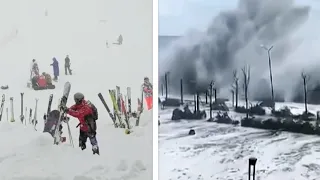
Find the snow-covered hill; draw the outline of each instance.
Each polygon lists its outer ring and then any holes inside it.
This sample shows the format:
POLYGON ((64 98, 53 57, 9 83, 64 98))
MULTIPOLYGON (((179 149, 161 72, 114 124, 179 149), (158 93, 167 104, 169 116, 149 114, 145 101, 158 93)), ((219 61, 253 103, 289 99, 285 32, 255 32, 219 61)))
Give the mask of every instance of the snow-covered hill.
MULTIPOLYGON (((167 108, 163 110, 159 110, 161 125, 159 128, 159 179, 202 180, 212 179, 225 180, 244 180, 248 178, 248 158, 255 157, 258 159, 256 169, 256 179, 267 180, 283 179, 284 180, 307 180, 311 179, 315 180, 320 178, 320 137, 316 136, 307 135, 284 132, 278 132, 221 124, 207 122, 203 120, 173 122, 170 120, 172 109, 167 108), (187 136, 190 129, 196 130, 196 135, 192 136, 187 136)), ((287 106, 291 108, 292 112, 301 113, 305 107, 301 104, 291 103, 280 103, 276 106, 287 106)), ((309 110, 312 112, 319 110, 320 106, 309 106, 309 110)))
MULTIPOLYGON (((132 179, 147 180, 152 179, 152 111, 146 111, 142 114, 140 127, 136 127, 131 135, 125 135, 124 130, 114 128, 109 117, 97 95, 100 91, 110 105, 108 89, 112 89, 119 84, 124 94, 127 86, 132 88, 133 109, 137 108, 137 99, 140 94, 140 86, 145 76, 152 77, 152 1, 141 0, 133 1, 120 0, 116 1, 93 0, 89 1, 79 0, 54 0, 32 0, 28 1, 16 0, 6 1, 0 0, 0 85, 9 85, 9 89, 0 92, 6 95, 5 108, 9 107, 9 97, 13 97, 16 122, 7 122, 5 111, 0 124, 0 180, 57 180, 132 179), (54 94, 53 108, 58 107, 58 100, 61 96, 63 86, 66 81, 70 81, 72 85, 71 95, 77 92, 81 92, 98 107, 99 114, 97 138, 100 146, 100 156, 93 156, 89 142, 87 150, 81 151, 78 147, 78 137, 77 120, 72 118, 70 122, 75 148, 66 143, 60 146, 53 145, 53 140, 49 134, 42 133, 43 123, 42 117, 46 110, 50 93, 54 94), (60 64, 60 78, 55 90, 39 91, 34 91, 26 88, 31 61, 34 57, 38 62, 40 71, 52 73, 51 65, 53 56, 57 58, 60 64), (20 110, 20 92, 25 92, 24 105, 29 108, 35 108, 35 98, 39 98, 38 113, 38 131, 34 131, 30 125, 22 125, 19 120, 20 110), (69 54, 74 75, 70 76, 64 76, 64 57, 69 54), (121 33, 123 37, 123 45, 119 46, 112 44, 121 33), (107 39, 110 47, 106 48, 107 39)), ((68 100, 68 105, 72 105, 73 101, 72 97, 68 100)), ((64 133, 67 134, 66 125, 64 133)))

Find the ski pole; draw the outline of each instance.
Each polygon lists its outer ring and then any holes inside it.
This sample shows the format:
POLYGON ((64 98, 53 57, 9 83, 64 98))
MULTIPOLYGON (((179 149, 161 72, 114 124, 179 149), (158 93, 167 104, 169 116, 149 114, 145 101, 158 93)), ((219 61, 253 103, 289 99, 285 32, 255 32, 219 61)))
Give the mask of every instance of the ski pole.
POLYGON ((14 110, 13 101, 13 97, 10 97, 11 109, 11 119, 10 120, 11 122, 15 122, 14 115, 14 110))
POLYGON ((36 98, 35 100, 36 102, 35 108, 33 121, 34 129, 37 131, 36 127, 38 122, 37 118, 37 114, 38 100, 40 100, 36 98))
POLYGON ((69 137, 70 143, 74 149, 74 145, 72 136, 69 124, 69 120, 67 119, 66 118, 66 122, 68 129, 69 137))
POLYGON ((23 109, 23 97, 24 93, 20 93, 21 95, 21 109, 20 118, 22 125, 24 120, 23 109))
POLYGON ((24 120, 25 125, 26 125, 27 117, 27 107, 25 107, 25 111, 24 120))

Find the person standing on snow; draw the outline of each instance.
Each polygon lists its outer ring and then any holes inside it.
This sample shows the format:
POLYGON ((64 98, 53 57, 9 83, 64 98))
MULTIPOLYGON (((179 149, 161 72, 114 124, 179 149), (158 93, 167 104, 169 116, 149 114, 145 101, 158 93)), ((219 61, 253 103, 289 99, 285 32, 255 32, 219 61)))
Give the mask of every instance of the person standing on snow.
POLYGON ((55 57, 51 60, 53 60, 53 63, 49 65, 52 66, 53 66, 54 79, 52 80, 57 81, 58 80, 59 72, 59 64, 55 57))
POLYGON ((72 74, 72 70, 70 68, 70 59, 68 54, 65 59, 65 75, 68 75, 68 71, 71 76, 72 74))
POLYGON ((96 123, 93 117, 93 111, 90 105, 90 102, 84 100, 84 96, 83 94, 78 92, 79 93, 74 94, 74 98, 75 104, 69 108, 65 106, 60 107, 63 111, 67 113, 67 114, 76 118, 78 118, 79 122, 80 129, 79 138, 79 146, 82 150, 86 149, 86 143, 88 137, 90 141, 91 142, 93 154, 99 154, 99 150, 98 143, 96 137, 96 130, 97 128, 96 123))
POLYGON ((37 63, 35 59, 32 60, 31 71, 31 78, 35 76, 39 76, 39 68, 37 63))
POLYGON ((145 99, 147 104, 147 108, 148 110, 152 109, 153 105, 153 86, 150 82, 148 77, 145 77, 144 79, 144 83, 142 85, 142 90, 145 96, 145 99))
POLYGON ((149 80, 149 78, 147 77, 144 78, 144 84, 143 82, 142 87, 144 92, 150 94, 152 97, 153 93, 153 86, 149 80))
POLYGON ((120 34, 118 38, 118 44, 121 45, 122 45, 123 39, 122 35, 120 34))

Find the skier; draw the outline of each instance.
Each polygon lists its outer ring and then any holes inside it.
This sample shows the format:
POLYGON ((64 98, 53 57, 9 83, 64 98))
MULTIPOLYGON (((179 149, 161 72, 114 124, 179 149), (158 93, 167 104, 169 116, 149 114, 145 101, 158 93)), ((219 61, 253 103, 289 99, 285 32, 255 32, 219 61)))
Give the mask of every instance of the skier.
POLYGON ((123 39, 122 35, 120 34, 118 38, 118 44, 121 45, 122 45, 123 39))
POLYGON ((152 109, 153 103, 153 86, 150 82, 148 77, 145 77, 144 80, 144 82, 142 86, 142 91, 144 92, 145 98, 147 104, 147 108, 148 110, 152 109))
POLYGON ((84 100, 84 96, 83 94, 78 92, 78 93, 74 94, 74 98, 75 104, 69 108, 65 106, 59 107, 62 109, 68 114, 73 117, 78 118, 79 122, 78 126, 76 127, 80 126, 79 141, 79 146, 82 150, 86 149, 86 143, 88 137, 90 141, 91 142, 93 154, 99 154, 99 150, 98 143, 96 137, 96 132, 97 126, 96 128, 96 123, 93 117, 94 113, 91 106, 90 107, 90 102, 84 100))
POLYGON ((32 78, 32 77, 37 76, 39 76, 39 68, 37 63, 35 59, 32 60, 31 73, 31 80, 32 78))
POLYGON ((69 72, 69 74, 72 75, 72 70, 70 68, 70 59, 68 54, 65 59, 65 75, 68 75, 68 70, 69 72))
POLYGON ((118 38, 117 37, 117 42, 112 43, 114 44, 119 45, 122 45, 123 39, 122 35, 120 34, 118 38))
POLYGON ((59 72, 59 64, 55 57, 51 60, 53 60, 53 63, 49 66, 53 66, 54 79, 52 80, 57 81, 58 80, 59 72))

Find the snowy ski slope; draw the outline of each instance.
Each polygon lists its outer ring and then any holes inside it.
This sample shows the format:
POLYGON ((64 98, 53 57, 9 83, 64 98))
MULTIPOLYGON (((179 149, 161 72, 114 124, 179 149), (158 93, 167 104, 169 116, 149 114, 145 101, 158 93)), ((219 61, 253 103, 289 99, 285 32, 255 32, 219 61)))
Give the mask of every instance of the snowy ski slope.
MULTIPOLYGON (((311 180, 320 179, 320 137, 316 136, 307 135, 284 132, 276 132, 215 123, 210 123, 203 120, 188 121, 184 120, 175 123, 170 120, 173 109, 168 108, 163 110, 159 110, 161 124, 159 128, 159 179, 164 180, 168 179, 191 180, 205 180, 209 179, 226 180, 240 180, 248 178, 248 159, 253 156, 258 158, 256 169, 256 179, 267 180, 273 180, 277 179, 288 180, 311 180), (191 128, 195 129, 196 135, 188 137, 188 133, 191 128)), ((290 103, 280 103, 275 107, 280 109, 280 106, 288 106, 293 113, 301 113, 304 108, 304 104, 290 103)), ((315 105, 309 105, 309 111, 315 113, 320 107, 315 105)), ((239 114, 230 113, 230 116, 240 120, 239 114)), ((193 106, 189 108, 193 110, 193 106)))
MULTIPOLYGON (((148 180, 152 179, 152 111, 146 111, 141 115, 140 127, 136 127, 131 135, 125 135, 124 129, 115 129, 97 94, 101 91, 110 106, 109 90, 119 84, 124 94, 127 86, 131 87, 133 102, 133 109, 137 109, 137 101, 144 76, 152 77, 152 1, 142 0, 130 1, 120 0, 114 1, 92 0, 31 0, 27 1, 19 0, 0 0, 0 85, 9 85, 9 90, 0 90, 6 97, 5 108, 9 107, 9 97, 14 97, 15 123, 7 122, 5 111, 0 124, 0 180, 104 180, 108 179, 117 180, 148 180), (86 151, 81 151, 78 147, 78 138, 77 119, 71 118, 70 122, 75 148, 66 143, 60 146, 53 146, 53 140, 49 134, 42 133, 43 127, 42 117, 47 108, 49 94, 54 94, 53 109, 58 106, 58 100, 61 96, 63 86, 66 81, 70 81, 72 85, 71 96, 76 92, 81 92, 96 105, 99 111, 98 130, 97 138, 100 146, 100 156, 93 156, 89 142, 86 151), (34 57, 38 61, 40 72, 46 71, 52 73, 51 65, 53 56, 57 58, 60 63, 60 79, 55 90, 35 91, 26 88, 31 61, 34 57), (38 131, 34 131, 30 125, 25 126, 20 123, 20 92, 24 92, 25 107, 35 108, 35 98, 39 98, 38 113, 38 131), (70 76, 64 76, 64 57, 69 54, 74 75, 70 76), (122 46, 111 45, 121 33, 124 39, 122 46), (110 48, 106 48, 106 40, 108 40, 110 48)), ((67 105, 72 105, 74 99, 70 97, 67 105)), ((68 138, 66 125, 63 132, 68 138)))

